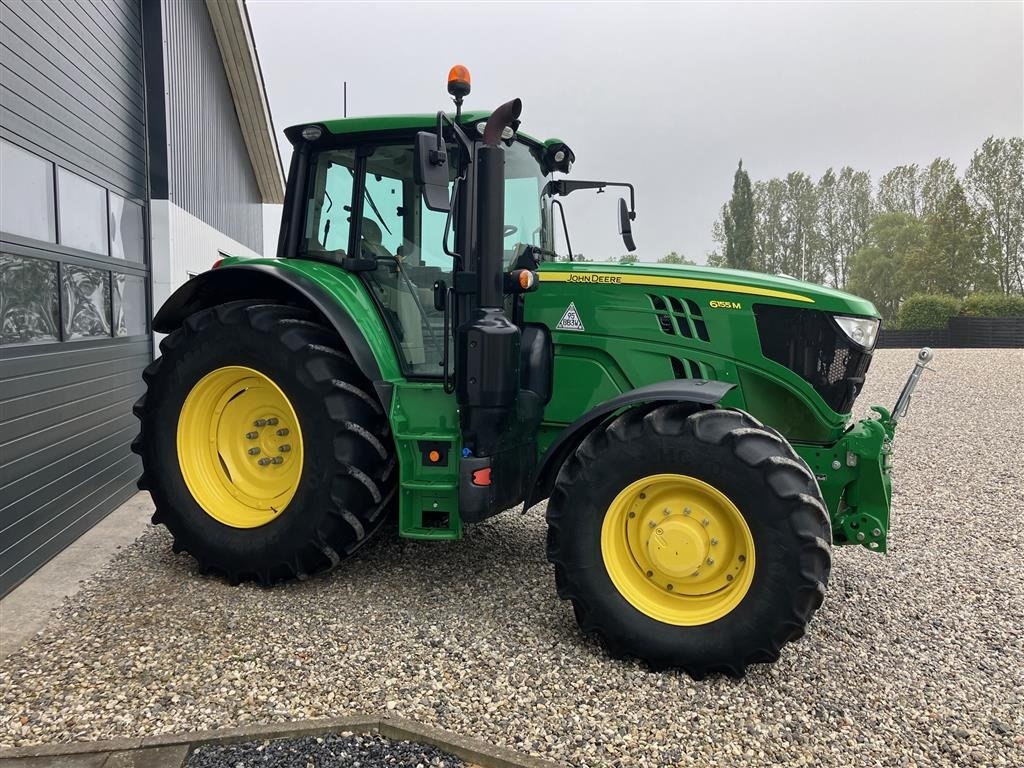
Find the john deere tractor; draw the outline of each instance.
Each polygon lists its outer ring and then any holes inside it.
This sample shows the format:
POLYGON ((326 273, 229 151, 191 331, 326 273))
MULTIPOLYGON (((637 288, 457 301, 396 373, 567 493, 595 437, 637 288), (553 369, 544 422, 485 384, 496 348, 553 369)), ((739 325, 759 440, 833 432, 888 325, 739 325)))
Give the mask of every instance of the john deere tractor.
MULTIPOLYGON (((312 575, 337 565, 386 527, 410 539, 443 541, 502 511, 547 500, 547 551, 560 597, 570 600, 582 631, 599 635, 612 655, 640 657, 654 667, 679 666, 698 677, 715 671, 740 676, 749 663, 775 661, 784 643, 799 637, 824 596, 834 544, 858 544, 884 553, 891 504, 889 467, 896 417, 876 406, 878 418, 851 423, 851 410, 871 361, 880 316, 866 300, 789 278, 720 269, 646 264, 616 265, 574 261, 562 197, 621 185, 618 228, 629 249, 636 212, 632 185, 567 178, 575 156, 566 142, 521 133, 519 99, 488 113, 461 111, 469 74, 457 66, 448 80, 455 113, 350 118, 298 125, 285 132, 294 147, 276 259, 226 258, 176 291, 153 319, 163 354, 144 371, 148 392, 137 404, 144 487, 155 500, 155 517, 206 572, 268 584, 312 575)), ((897 406, 904 413, 918 366, 897 406)))

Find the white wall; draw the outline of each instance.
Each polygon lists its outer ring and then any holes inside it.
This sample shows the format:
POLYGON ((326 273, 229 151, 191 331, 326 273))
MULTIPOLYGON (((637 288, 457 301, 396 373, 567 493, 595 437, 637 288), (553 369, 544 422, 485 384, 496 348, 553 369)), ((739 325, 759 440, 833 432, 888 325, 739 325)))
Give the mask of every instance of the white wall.
MULTIPOLYGON (((219 231, 167 200, 155 199, 150 201, 151 241, 151 263, 152 304, 155 314, 171 294, 189 278, 189 273, 198 274, 208 270, 216 260, 225 256, 257 257, 262 256, 219 231)), ((154 333, 154 345, 158 344, 161 334, 154 333)), ((272 252, 276 245, 276 240, 268 250, 272 252)))

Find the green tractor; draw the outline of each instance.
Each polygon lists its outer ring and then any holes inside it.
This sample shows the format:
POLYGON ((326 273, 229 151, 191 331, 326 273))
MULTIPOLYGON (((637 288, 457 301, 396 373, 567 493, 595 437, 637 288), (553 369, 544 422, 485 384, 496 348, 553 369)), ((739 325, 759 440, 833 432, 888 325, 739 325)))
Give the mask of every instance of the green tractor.
MULTIPOLYGON (((469 74, 457 66, 449 81, 455 114, 350 118, 296 126, 285 132, 294 147, 276 259, 224 259, 177 290, 153 318, 163 353, 143 373, 148 390, 135 407, 142 431, 134 446, 145 466, 139 486, 153 494, 155 517, 206 572, 270 585, 331 569, 388 526, 410 539, 455 540, 467 525, 547 499, 547 551, 560 597, 570 600, 582 631, 599 635, 612 655, 640 657, 654 667, 681 667, 696 677, 719 672, 739 677, 750 663, 775 661, 783 644, 800 636, 825 595, 833 544, 858 544, 884 553, 890 508, 889 466, 896 417, 876 406, 879 417, 851 424, 851 408, 864 380, 879 325, 878 312, 864 299, 792 279, 730 270, 643 264, 617 265, 574 262, 560 198, 584 190, 629 189, 619 201, 619 232, 632 250, 633 188, 628 184, 567 179, 575 155, 562 140, 538 140, 520 131, 518 99, 487 113, 461 111, 469 74), (567 251, 555 255, 555 220, 567 251)), ((896 413, 904 412, 923 360, 902 395, 896 413)))

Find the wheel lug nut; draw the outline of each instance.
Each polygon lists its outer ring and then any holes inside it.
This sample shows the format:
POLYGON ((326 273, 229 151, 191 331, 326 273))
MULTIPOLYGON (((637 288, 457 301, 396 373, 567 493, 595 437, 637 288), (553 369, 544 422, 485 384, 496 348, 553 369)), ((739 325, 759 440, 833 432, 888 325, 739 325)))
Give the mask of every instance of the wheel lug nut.
POLYGON ((253 456, 257 455, 261 452, 260 448, 256 447, 255 447, 248 449, 248 454, 253 456))
POLYGON ((710 521, 708 518, 704 518, 701 523, 703 527, 707 527, 709 525, 710 521))
POLYGON ((645 499, 646 498, 646 494, 643 492, 642 491, 639 495, 640 500, 641 499, 645 499))
POLYGON ((265 419, 256 419, 258 420, 254 421, 253 425, 257 427, 263 427, 267 425, 267 420, 265 419))
POLYGON ((258 460, 258 464, 261 466, 265 466, 269 465, 272 461, 269 457, 265 457, 258 460))
POLYGON ((710 565, 714 565, 714 559, 710 557, 709 556, 706 560, 706 562, 710 567, 710 565))
POLYGON ((636 513, 634 511, 630 511, 628 516, 631 518, 631 519, 636 517, 636 513))
POLYGON ((673 586, 672 584, 668 584, 667 583, 666 588, 668 591, 672 591, 673 590, 673 586))
POLYGON ((713 546, 718 544, 718 539, 714 537, 712 537, 710 541, 710 544, 713 546))
POLYGON ((266 424, 269 426, 273 426, 278 424, 278 420, 275 416, 270 418, 266 419, 266 424))
POLYGON ((277 436, 286 436, 289 434, 289 430, 286 428, 281 428, 276 431, 277 436))
POLYGON ((690 575, 693 577, 699 576, 700 572, 699 569, 697 569, 690 575))
POLYGON ((653 577, 653 571, 649 570, 647 571, 646 572, 646 576, 649 578, 653 577))
POLYGON ((288 444, 284 444, 280 446, 279 447, 279 451, 282 452, 287 452, 291 450, 291 446, 288 444))
POLYGON ((666 509, 663 510, 663 515, 667 517, 668 516, 670 515, 670 510, 666 508, 666 509))
POLYGON ((876 528, 872 530, 872 536, 876 537, 880 536, 881 532, 880 528, 876 528))
POLYGON ((684 515, 685 515, 689 516, 691 513, 691 509, 687 507, 683 510, 684 515))
POLYGON ((649 527, 651 528, 655 528, 656 526, 656 524, 653 520, 649 522, 649 527))
POLYGON ((270 462, 276 465, 282 464, 284 460, 282 456, 277 456, 272 458, 270 462))
POLYGON ((729 574, 726 576, 726 580, 731 582, 734 579, 733 575, 729 574))
POLYGON ((745 562, 746 558, 744 554, 740 554, 738 557, 739 562, 745 562))
POLYGON ((251 431, 246 433, 245 437, 250 440, 252 440, 257 439, 259 435, 257 431, 251 431))

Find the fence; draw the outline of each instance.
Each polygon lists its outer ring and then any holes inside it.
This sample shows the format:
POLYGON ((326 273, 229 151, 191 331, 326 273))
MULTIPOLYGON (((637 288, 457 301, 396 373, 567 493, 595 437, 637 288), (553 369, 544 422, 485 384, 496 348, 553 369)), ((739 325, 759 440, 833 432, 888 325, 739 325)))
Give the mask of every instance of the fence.
POLYGON ((877 344, 877 348, 905 348, 926 346, 940 348, 1024 348, 1024 317, 957 317, 949 318, 947 328, 931 330, 881 330, 877 344))

